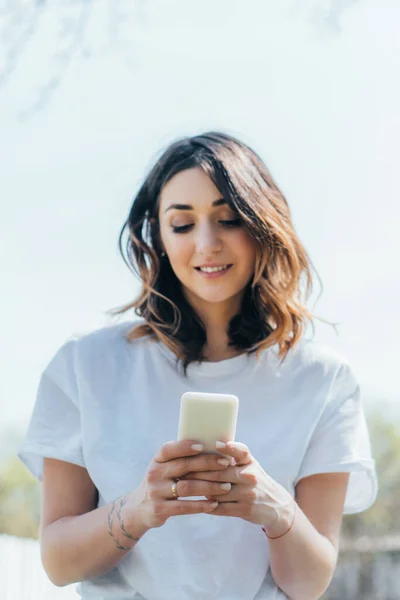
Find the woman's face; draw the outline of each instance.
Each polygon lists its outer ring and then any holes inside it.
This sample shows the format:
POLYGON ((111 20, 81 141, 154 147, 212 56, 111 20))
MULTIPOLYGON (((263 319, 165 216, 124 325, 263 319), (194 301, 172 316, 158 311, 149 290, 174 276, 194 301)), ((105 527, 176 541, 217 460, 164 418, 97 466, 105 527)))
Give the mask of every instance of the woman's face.
POLYGON ((195 167, 179 172, 169 180, 162 189, 160 195, 159 217, 161 241, 174 272, 182 284, 183 292, 193 307, 206 308, 207 303, 239 303, 246 287, 253 275, 256 255, 256 243, 240 220, 239 216, 223 199, 218 189, 202 169, 195 167), (216 267, 223 268, 223 270, 207 272, 216 267))

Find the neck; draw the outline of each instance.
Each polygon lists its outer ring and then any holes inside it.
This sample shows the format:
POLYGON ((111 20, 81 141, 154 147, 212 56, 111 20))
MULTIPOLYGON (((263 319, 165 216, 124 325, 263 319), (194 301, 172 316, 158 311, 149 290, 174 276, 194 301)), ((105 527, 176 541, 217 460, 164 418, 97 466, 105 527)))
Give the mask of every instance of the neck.
POLYGON ((207 306, 202 304, 191 301, 191 305, 200 318, 206 330, 206 343, 203 349, 204 356, 210 361, 217 361, 239 355, 242 352, 229 346, 228 327, 231 320, 240 310, 242 297, 230 299, 229 303, 207 303, 207 306))

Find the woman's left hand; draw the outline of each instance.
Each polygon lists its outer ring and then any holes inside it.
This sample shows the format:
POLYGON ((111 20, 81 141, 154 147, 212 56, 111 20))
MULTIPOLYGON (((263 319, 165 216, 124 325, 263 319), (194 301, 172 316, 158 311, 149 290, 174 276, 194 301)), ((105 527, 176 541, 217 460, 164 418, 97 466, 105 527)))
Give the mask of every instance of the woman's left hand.
POLYGON ((216 495, 208 498, 219 501, 219 506, 211 513, 214 515, 239 517, 252 523, 264 526, 269 534, 273 535, 283 529, 293 516, 294 506, 293 498, 287 490, 267 474, 251 454, 247 446, 239 442, 229 442, 224 446, 215 448, 220 452, 235 459, 233 464, 220 471, 193 472, 186 475, 184 479, 199 479, 207 481, 214 481, 231 484, 231 490, 220 495, 216 495))

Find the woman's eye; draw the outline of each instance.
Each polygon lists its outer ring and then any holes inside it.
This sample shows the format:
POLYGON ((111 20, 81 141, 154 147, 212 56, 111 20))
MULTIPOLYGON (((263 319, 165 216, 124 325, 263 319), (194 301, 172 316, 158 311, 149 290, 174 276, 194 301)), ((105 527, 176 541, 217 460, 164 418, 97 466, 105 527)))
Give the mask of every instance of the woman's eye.
MULTIPOLYGON (((242 225, 242 222, 240 218, 236 218, 238 219, 226 220, 219 220, 218 222, 224 227, 228 228, 237 227, 242 225)), ((188 225, 176 226, 172 225, 173 232, 176 233, 184 233, 190 230, 194 225, 192 224, 186 224, 188 225)))
POLYGON ((221 220, 220 223, 223 224, 224 227, 234 227, 241 226, 242 224, 242 222, 240 218, 232 220, 221 220))
POLYGON ((193 225, 191 224, 187 224, 189 225, 175 226, 172 225, 173 232, 176 233, 184 233, 190 229, 193 225))

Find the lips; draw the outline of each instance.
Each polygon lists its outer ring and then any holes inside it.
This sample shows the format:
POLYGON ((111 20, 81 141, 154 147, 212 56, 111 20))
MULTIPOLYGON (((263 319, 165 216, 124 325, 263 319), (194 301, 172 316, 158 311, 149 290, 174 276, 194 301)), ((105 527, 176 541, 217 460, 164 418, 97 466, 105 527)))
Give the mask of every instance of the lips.
POLYGON ((209 273, 207 274, 213 273, 217 273, 224 272, 229 269, 232 265, 230 264, 225 264, 227 265, 209 266, 194 267, 197 268, 195 269, 203 273, 209 273))
POLYGON ((222 277, 228 272, 233 265, 231 264, 227 264, 229 265, 220 265, 225 268, 220 268, 213 270, 203 270, 199 267, 195 267, 200 276, 206 279, 212 279, 222 277))

